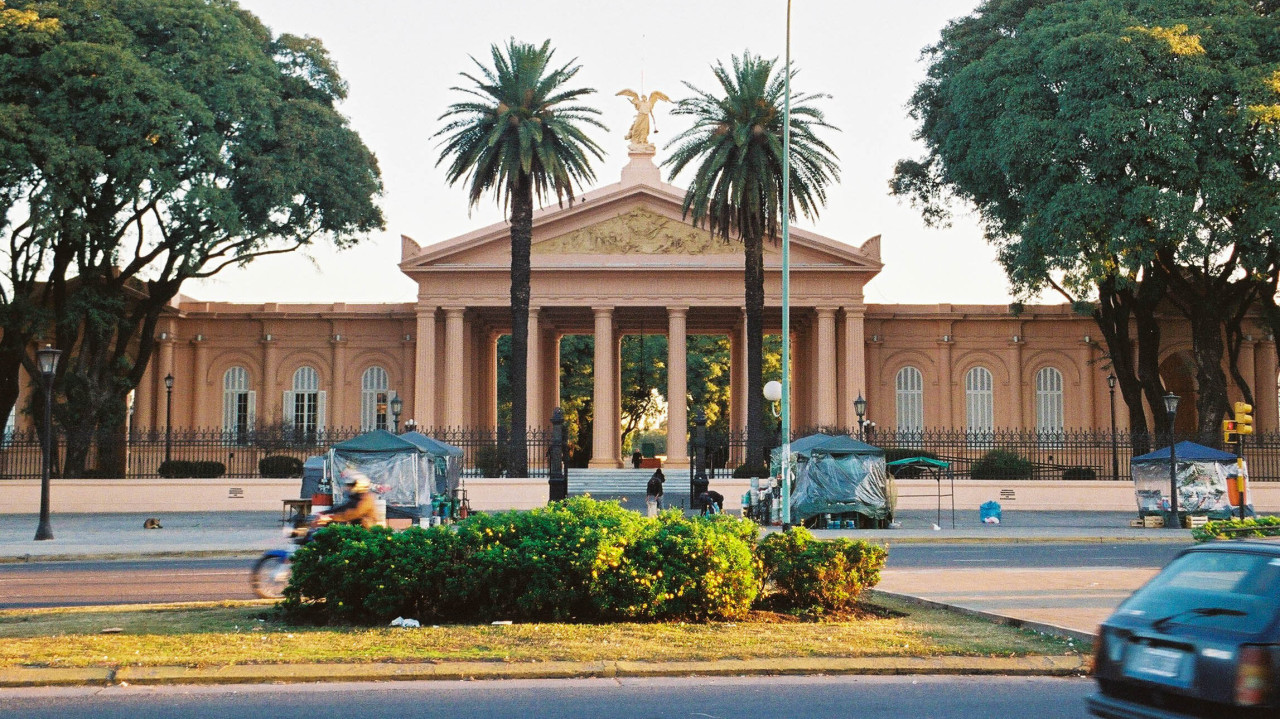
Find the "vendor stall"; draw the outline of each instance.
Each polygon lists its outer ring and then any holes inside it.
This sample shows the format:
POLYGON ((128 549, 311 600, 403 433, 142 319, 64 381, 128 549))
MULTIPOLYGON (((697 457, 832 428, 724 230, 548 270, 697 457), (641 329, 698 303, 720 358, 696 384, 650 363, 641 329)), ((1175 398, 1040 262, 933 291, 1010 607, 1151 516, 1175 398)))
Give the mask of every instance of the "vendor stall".
MULTIPOLYGON (((1236 476, 1237 456, 1187 441, 1176 443, 1176 484, 1178 495, 1178 508, 1181 513, 1207 516, 1214 519, 1228 518, 1232 512, 1232 501, 1234 493, 1230 491, 1228 479, 1236 476)), ((1171 482, 1170 465, 1170 449, 1165 447, 1153 452, 1133 458, 1131 468, 1138 508, 1140 516, 1161 515, 1170 510, 1169 494, 1171 482)))
POLYGON ((399 436, 385 430, 374 430, 333 446, 327 454, 326 473, 335 494, 334 503, 344 501, 342 481, 332 481, 348 469, 360 471, 370 478, 373 493, 386 503, 387 517, 417 519, 430 516, 433 496, 450 496, 457 487, 461 450, 415 432, 399 436))
MULTIPOLYGON (((896 488, 887 472, 883 450, 842 435, 816 434, 794 441, 790 447, 790 463, 794 483, 791 499, 792 520, 799 522, 816 517, 837 519, 844 515, 856 515, 877 526, 886 526, 891 521, 896 504, 896 488)), ((781 448, 773 451, 774 476, 779 475, 781 466, 781 448)))

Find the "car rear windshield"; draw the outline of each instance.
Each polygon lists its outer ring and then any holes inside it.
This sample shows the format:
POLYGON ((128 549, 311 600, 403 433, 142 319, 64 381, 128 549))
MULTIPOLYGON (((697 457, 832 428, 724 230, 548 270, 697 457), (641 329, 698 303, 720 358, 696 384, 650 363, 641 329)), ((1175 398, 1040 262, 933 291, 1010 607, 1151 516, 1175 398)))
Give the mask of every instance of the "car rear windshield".
POLYGON ((1122 605, 1118 612, 1150 621, 1163 619, 1170 624, 1185 624, 1255 634, 1267 627, 1276 618, 1280 597, 1280 556, 1239 551, 1193 551, 1179 557, 1122 605), (1211 610, 1232 610, 1228 612, 1215 612, 1211 610))

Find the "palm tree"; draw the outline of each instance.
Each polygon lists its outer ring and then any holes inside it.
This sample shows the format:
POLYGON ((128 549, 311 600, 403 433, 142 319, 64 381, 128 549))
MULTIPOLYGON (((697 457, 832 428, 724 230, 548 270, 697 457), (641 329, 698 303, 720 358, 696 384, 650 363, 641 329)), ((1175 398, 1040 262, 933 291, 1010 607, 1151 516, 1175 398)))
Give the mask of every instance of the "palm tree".
POLYGON ((573 187, 595 180, 587 153, 602 159, 601 149, 581 131, 584 124, 606 129, 596 117, 599 110, 575 103, 594 89, 564 89, 581 68, 571 62, 556 69, 550 65, 554 51, 547 40, 540 47, 511 40, 505 46, 491 45, 492 68, 472 58, 479 70, 478 76, 461 73, 472 85, 451 88, 471 98, 451 105, 439 119, 448 122, 435 136, 445 136, 437 165, 448 162, 446 177, 450 186, 465 180, 473 208, 490 189, 509 215, 511 246, 511 361, 508 366, 512 403, 512 435, 507 469, 511 476, 526 477, 527 378, 528 316, 530 293, 530 252, 534 198, 544 201, 552 193, 560 204, 574 199, 573 187))
MULTIPOLYGON (((767 237, 776 241, 783 198, 783 146, 785 78, 782 72, 774 73, 776 62, 747 53, 733 57, 731 69, 718 62, 712 69, 723 95, 717 96, 685 83, 694 96, 680 100, 672 112, 693 117, 694 124, 667 145, 675 149, 666 162, 672 179, 687 167, 695 165, 695 174, 684 198, 683 213, 723 238, 737 237, 744 246, 745 264, 744 280, 747 333, 747 465, 763 467, 762 374, 764 292, 763 240, 767 237)), ((825 121, 822 112, 809 103, 828 95, 792 93, 790 111, 790 196, 785 203, 793 216, 797 208, 811 220, 826 200, 825 186, 839 177, 834 151, 814 133, 820 128, 836 129, 825 121)))

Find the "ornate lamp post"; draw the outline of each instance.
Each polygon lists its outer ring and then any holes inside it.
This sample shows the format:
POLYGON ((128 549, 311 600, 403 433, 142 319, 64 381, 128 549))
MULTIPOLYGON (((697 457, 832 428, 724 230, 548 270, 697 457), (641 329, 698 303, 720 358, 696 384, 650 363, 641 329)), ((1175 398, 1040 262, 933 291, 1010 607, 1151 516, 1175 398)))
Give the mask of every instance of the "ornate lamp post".
POLYGON ((1111 433, 1113 481, 1118 480, 1118 457, 1117 432, 1115 406, 1115 391, 1117 379, 1115 375, 1112 373, 1108 375, 1106 380, 1109 388, 1110 404, 1111 433))
POLYGON ((405 425, 406 432, 415 432, 417 429, 417 424, 415 419, 409 418, 411 419, 406 420, 405 425))
POLYGON ((1166 522, 1166 526, 1170 528, 1179 528, 1177 485, 1176 472, 1176 454, 1174 422, 1180 397, 1169 391, 1163 398, 1169 425, 1170 457, 1170 521, 1166 522))
POLYGON ((165 463, 171 461, 172 434, 171 416, 172 414, 172 391, 174 384, 174 378, 171 373, 166 375, 163 381, 166 389, 166 427, 165 450, 165 463))
POLYGON ((43 426, 44 433, 42 467, 41 499, 39 521, 35 537, 36 541, 54 539, 50 522, 50 477, 52 438, 52 387, 61 351, 47 345, 42 349, 36 351, 37 364, 45 390, 43 426))
POLYGON ((855 412, 858 418, 858 437, 860 441, 863 440, 864 432, 864 419, 866 412, 866 407, 867 403, 860 393, 854 402, 855 412))
POLYGON ((395 433, 399 434, 399 424, 403 406, 403 401, 397 394, 390 402, 390 408, 393 416, 395 431, 395 433))

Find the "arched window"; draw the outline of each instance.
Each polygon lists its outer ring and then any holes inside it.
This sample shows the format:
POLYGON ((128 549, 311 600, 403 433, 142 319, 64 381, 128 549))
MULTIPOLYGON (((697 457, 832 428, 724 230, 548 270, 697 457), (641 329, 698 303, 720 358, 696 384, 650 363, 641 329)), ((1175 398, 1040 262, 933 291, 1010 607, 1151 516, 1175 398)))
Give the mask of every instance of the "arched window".
POLYGON ((241 366, 233 366, 224 373, 223 384, 224 395, 223 400, 223 431, 234 436, 232 441, 237 444, 242 444, 247 441, 249 432, 254 428, 256 417, 256 392, 250 389, 248 370, 241 366))
POLYGON ((284 391, 283 408, 284 423, 298 432, 310 437, 325 427, 325 392, 319 389, 319 373, 312 367, 303 365, 293 373, 292 388, 284 391))
POLYGON ((897 431, 902 432, 921 432, 924 427, 923 377, 921 371, 912 366, 905 366, 896 374, 895 387, 897 418, 897 431))
POLYGON ((362 392, 361 397, 361 431, 368 431, 374 429, 389 429, 388 411, 388 403, 396 394, 389 390, 389 382, 387 370, 379 366, 371 366, 363 373, 361 383, 362 392))
POLYGON ((1063 376, 1060 371, 1052 367, 1046 367, 1039 370, 1036 375, 1036 429, 1043 436, 1057 436, 1062 432, 1064 424, 1063 376))
POLYGON ((971 436, 988 437, 994 432, 994 413, 993 378, 991 372, 984 367, 978 366, 967 371, 965 379, 966 411, 966 429, 971 436))

